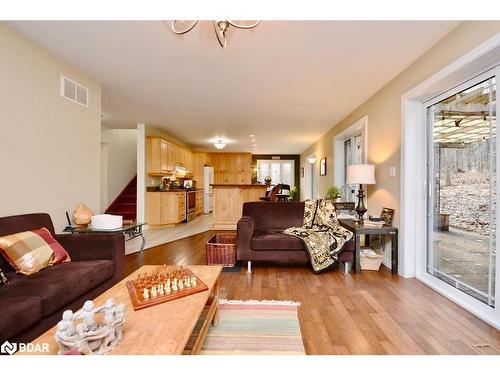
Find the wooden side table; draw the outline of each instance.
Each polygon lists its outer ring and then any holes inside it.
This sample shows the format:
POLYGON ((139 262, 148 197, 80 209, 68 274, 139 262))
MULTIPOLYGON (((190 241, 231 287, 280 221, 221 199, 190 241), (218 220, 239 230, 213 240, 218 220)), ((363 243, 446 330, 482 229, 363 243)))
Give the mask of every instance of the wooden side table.
POLYGON ((360 225, 352 219, 337 219, 340 225, 354 233, 355 247, 354 266, 355 272, 357 275, 361 273, 360 262, 360 239, 361 235, 366 235, 366 236, 379 234, 380 235, 391 235, 391 270, 392 274, 398 274, 398 229, 389 225, 385 225, 380 227, 360 225))

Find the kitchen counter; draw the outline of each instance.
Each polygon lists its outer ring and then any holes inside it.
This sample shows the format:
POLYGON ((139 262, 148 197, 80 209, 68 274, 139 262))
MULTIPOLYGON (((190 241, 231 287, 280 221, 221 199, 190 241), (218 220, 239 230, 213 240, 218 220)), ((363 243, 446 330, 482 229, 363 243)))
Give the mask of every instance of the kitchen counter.
POLYGON ((255 201, 259 201, 259 198, 264 196, 267 188, 266 185, 256 184, 212 184, 214 193, 213 209, 214 229, 219 230, 235 230, 237 225, 238 220, 242 217, 242 207, 245 202, 255 201))
POLYGON ((210 184, 210 186, 215 187, 232 187, 251 188, 255 188, 253 187, 262 188, 266 188, 266 185, 260 184, 210 184))
POLYGON ((178 192, 197 191, 203 191, 203 188, 188 189, 180 188, 174 188, 166 190, 159 190, 159 188, 155 186, 148 186, 146 190, 148 191, 146 192, 178 192))

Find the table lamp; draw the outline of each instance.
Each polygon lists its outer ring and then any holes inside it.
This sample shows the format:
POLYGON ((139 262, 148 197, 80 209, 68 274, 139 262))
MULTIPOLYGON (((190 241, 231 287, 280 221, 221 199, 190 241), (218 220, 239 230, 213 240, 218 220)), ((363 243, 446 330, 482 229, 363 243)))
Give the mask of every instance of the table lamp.
POLYGON ((364 204, 364 199, 363 185, 374 184, 376 183, 375 178, 375 165, 371 164, 357 164, 348 166, 346 184, 352 185, 359 184, 358 196, 358 203, 355 209, 358 216, 357 222, 363 223, 363 216, 367 210, 364 204))

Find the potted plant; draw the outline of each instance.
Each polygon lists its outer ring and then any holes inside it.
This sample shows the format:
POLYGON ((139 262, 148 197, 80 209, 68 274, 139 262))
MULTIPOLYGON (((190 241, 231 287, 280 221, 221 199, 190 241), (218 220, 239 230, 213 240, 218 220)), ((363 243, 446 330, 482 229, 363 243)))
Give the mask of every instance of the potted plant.
POLYGON ((299 188, 296 186, 294 186, 290 191, 290 200, 294 201, 298 201, 299 199, 299 188))
POLYGON ((341 188, 337 186, 333 185, 331 185, 328 189, 326 193, 326 198, 332 200, 332 201, 336 201, 341 198, 341 188))

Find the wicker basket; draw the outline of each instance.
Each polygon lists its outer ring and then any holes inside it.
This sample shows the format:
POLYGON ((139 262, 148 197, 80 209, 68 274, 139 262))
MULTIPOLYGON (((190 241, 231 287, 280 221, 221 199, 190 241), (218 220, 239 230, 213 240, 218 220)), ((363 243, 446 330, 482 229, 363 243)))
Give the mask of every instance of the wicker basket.
POLYGON ((382 263, 383 259, 383 254, 381 254, 377 253, 370 249, 366 249, 368 250, 361 250, 360 255, 360 265, 362 270, 373 270, 378 271, 382 263))
POLYGON ((206 248, 207 262, 208 265, 222 265, 225 267, 234 267, 236 260, 236 233, 218 233, 211 238, 206 244, 206 248))

